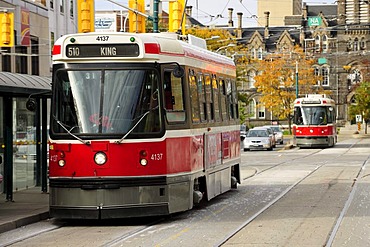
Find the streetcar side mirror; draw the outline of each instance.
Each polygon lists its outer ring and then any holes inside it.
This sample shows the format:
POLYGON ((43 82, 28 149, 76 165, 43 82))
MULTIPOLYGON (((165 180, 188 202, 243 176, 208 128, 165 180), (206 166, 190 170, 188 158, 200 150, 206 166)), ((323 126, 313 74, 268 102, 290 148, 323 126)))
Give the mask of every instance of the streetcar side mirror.
POLYGON ((185 73, 184 69, 180 66, 177 66, 173 71, 173 75, 177 78, 181 78, 183 77, 185 73))
POLYGON ((26 106, 27 110, 34 112, 36 110, 37 104, 36 100, 33 98, 29 98, 26 103, 26 106))

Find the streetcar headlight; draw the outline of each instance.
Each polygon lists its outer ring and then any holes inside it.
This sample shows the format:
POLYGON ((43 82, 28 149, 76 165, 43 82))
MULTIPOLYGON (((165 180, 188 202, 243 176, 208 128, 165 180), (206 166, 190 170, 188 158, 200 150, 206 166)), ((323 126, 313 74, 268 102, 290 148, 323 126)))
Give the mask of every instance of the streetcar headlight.
POLYGON ((145 158, 144 158, 140 160, 140 163, 142 166, 146 166, 148 162, 145 158))
POLYGON ((65 160, 59 160, 58 163, 60 167, 64 167, 65 163, 65 160))
POLYGON ((139 153, 140 157, 140 161, 139 161, 142 166, 146 166, 148 164, 147 155, 148 154, 146 150, 141 150, 139 153))
POLYGON ((107 159, 106 154, 102 152, 99 152, 95 154, 94 159, 95 163, 98 165, 103 165, 105 164, 107 159))

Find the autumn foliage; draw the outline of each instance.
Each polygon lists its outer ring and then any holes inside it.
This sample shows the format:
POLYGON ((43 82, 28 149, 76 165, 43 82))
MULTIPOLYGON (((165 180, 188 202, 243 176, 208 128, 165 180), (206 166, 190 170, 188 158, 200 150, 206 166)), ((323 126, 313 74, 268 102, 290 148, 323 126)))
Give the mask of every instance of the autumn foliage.
POLYGON ((257 92, 261 94, 258 104, 263 104, 273 115, 273 119, 282 120, 288 119, 290 124, 290 120, 293 110, 293 103, 296 97, 296 82, 298 81, 298 89, 299 95, 318 93, 322 93, 325 91, 318 85, 318 81, 322 79, 314 74, 314 68, 311 66, 316 62, 312 59, 307 58, 300 48, 296 47, 293 52, 270 54, 263 59, 256 62, 256 67, 259 72, 255 79, 255 85, 257 92), (297 79, 297 71, 298 73, 298 80, 297 79))

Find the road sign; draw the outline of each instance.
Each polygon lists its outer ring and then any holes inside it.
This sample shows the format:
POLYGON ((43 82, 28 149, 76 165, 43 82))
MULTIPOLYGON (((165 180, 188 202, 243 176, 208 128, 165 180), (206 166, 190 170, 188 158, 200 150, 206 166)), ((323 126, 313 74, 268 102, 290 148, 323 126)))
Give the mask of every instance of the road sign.
POLYGON ((356 115, 356 121, 357 123, 361 123, 362 121, 362 115, 356 115))
POLYGON ((314 26, 321 26, 322 22, 322 18, 317 16, 315 17, 309 17, 308 20, 308 25, 309 27, 314 26))

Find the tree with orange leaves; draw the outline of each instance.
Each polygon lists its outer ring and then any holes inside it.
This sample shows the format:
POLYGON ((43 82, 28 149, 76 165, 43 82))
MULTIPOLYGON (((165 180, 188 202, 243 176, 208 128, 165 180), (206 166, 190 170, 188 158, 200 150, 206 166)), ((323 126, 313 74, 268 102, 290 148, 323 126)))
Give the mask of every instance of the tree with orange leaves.
POLYGON ((315 61, 307 57, 300 47, 296 47, 293 52, 269 54, 264 60, 259 60, 257 63, 257 69, 259 73, 255 78, 255 84, 256 90, 260 93, 259 104, 263 104, 265 108, 270 111, 274 119, 283 120, 287 119, 289 123, 289 130, 291 127, 291 119, 293 111, 293 103, 296 97, 296 84, 298 81, 298 91, 300 95, 319 93, 327 93, 318 85, 318 81, 322 78, 315 76, 313 65, 315 61))

